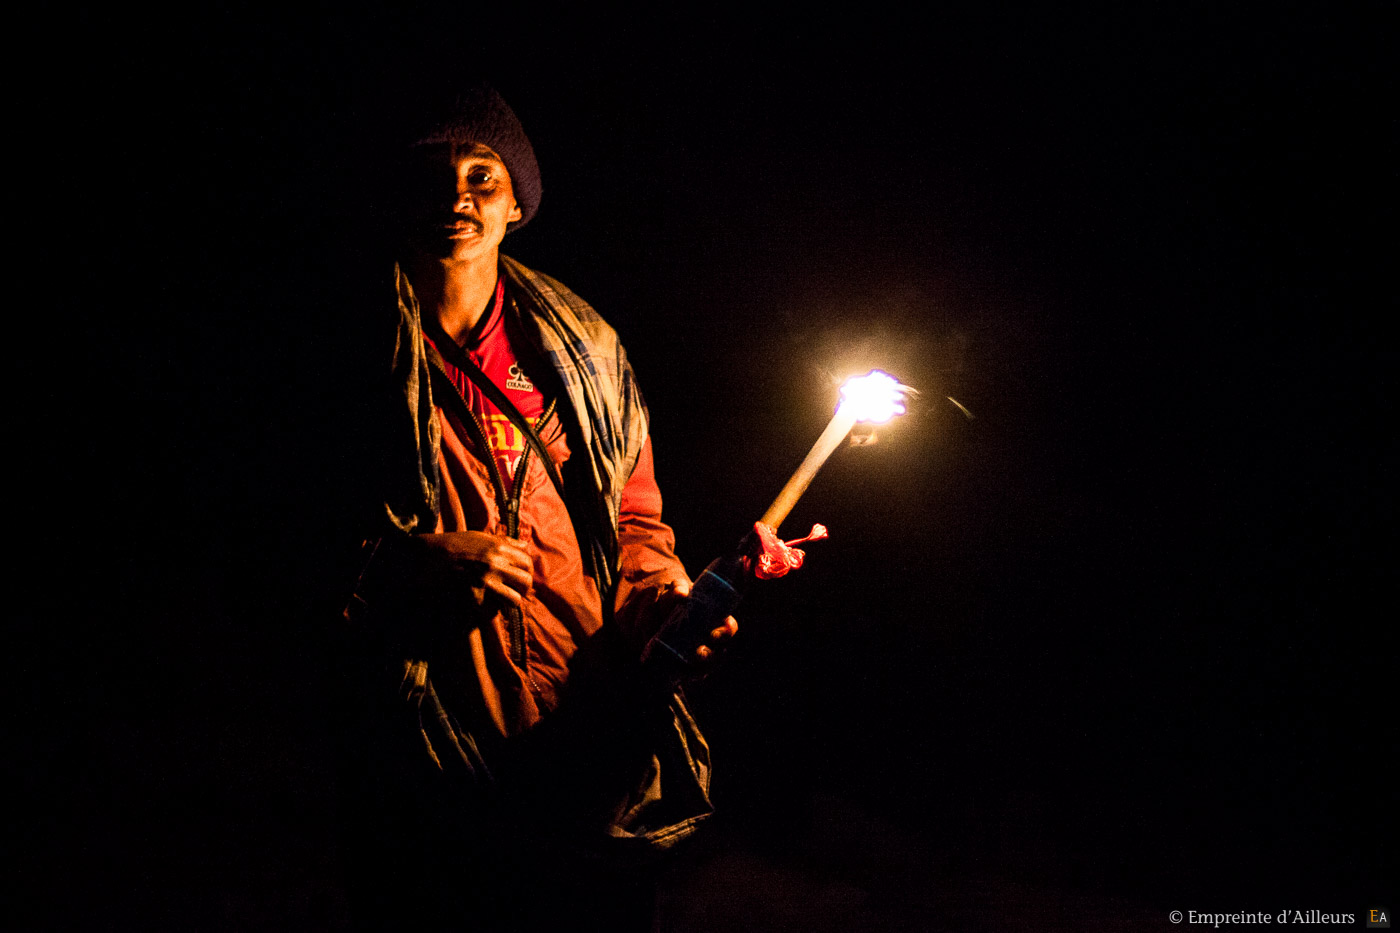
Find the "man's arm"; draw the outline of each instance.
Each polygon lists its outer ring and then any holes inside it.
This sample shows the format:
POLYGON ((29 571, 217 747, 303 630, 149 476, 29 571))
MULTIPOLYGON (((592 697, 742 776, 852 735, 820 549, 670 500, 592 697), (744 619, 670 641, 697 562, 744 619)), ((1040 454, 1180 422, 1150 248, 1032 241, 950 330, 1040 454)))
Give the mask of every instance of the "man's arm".
MULTIPOLYGON (((662 497, 655 478, 652 442, 648 437, 622 494, 618 530, 621 572, 616 601, 616 618, 623 633, 638 652, 689 593, 692 582, 674 552, 675 532, 661 519, 662 497)), ((699 660, 704 660, 737 631, 737 623, 732 617, 711 633, 711 644, 698 649, 699 660)))

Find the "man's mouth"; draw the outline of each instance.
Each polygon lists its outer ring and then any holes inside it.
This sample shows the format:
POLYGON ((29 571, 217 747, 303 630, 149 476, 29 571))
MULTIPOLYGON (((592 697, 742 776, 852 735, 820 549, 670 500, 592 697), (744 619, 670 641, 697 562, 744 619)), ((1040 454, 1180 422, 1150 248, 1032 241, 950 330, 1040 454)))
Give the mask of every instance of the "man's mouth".
POLYGON ((465 218, 458 219, 444 223, 443 228, 451 238, 481 235, 484 226, 478 221, 465 218))

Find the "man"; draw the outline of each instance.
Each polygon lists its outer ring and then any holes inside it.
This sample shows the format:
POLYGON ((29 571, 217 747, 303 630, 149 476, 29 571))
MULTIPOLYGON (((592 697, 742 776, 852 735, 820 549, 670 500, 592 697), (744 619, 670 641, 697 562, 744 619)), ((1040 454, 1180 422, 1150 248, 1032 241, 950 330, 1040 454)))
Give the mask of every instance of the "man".
MULTIPOLYGON (((409 908, 442 923, 521 929, 554 926, 582 912, 611 929, 650 924, 644 886, 621 859, 668 847, 708 814, 708 751, 680 696, 643 675, 637 660, 648 637, 687 595, 690 585, 662 516, 646 413, 630 366, 613 330, 565 286, 500 254, 501 240, 535 216, 542 190, 533 150, 513 112, 493 90, 477 87, 413 144, 403 175, 404 237, 396 275, 398 322, 384 442, 388 453, 380 526, 367 534, 359 586, 344 615, 364 639, 351 689, 360 692, 362 716, 350 731, 352 850, 361 873, 353 884, 368 925, 387 925, 409 908), (392 669, 395 685, 380 679, 380 668, 392 669)), ((696 653, 702 663, 737 630, 731 618, 696 653)))

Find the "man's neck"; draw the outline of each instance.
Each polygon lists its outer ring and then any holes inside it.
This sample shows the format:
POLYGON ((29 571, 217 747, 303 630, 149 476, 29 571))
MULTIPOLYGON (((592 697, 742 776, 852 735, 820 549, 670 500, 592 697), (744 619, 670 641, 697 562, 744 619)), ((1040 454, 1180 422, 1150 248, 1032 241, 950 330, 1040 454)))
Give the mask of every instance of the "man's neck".
POLYGON ((429 257, 416 257, 411 263, 410 277, 424 314, 434 316, 445 333, 460 344, 478 323, 494 295, 498 276, 497 254, 493 253, 489 260, 470 263, 437 260, 429 257))

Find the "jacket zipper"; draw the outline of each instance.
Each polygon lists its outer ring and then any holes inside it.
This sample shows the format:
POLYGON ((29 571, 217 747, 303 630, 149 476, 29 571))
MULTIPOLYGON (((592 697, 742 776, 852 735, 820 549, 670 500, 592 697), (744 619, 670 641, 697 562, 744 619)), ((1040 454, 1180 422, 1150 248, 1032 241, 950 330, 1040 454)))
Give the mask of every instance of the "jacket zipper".
MULTIPOLYGON (((513 538, 519 538, 519 510, 532 447, 528 442, 524 442, 523 449, 512 479, 511 493, 507 500, 508 511, 506 515, 508 534, 513 538)), ((522 612, 517 608, 508 613, 508 619, 511 623, 511 643, 517 650, 516 664, 525 672, 533 686, 535 680, 528 670, 527 644, 522 612)), ((534 427, 537 432, 553 413, 557 400, 551 400, 545 410, 537 420, 534 427)))
MULTIPOLYGON (((460 389, 435 360, 429 359, 430 364, 453 389, 457 399, 469 417, 487 465, 498 509, 505 522, 508 535, 514 539, 519 539, 519 509, 522 489, 532 445, 526 442, 513 476, 511 495, 506 494, 502 475, 491 450, 484 427, 475 411, 471 409, 460 389)), ((508 624, 508 635, 513 651, 513 661, 533 680, 528 671, 528 657, 523 612, 518 607, 507 607, 504 613, 508 624)), ((536 422, 536 430, 548 421, 558 402, 554 398, 536 422)))

